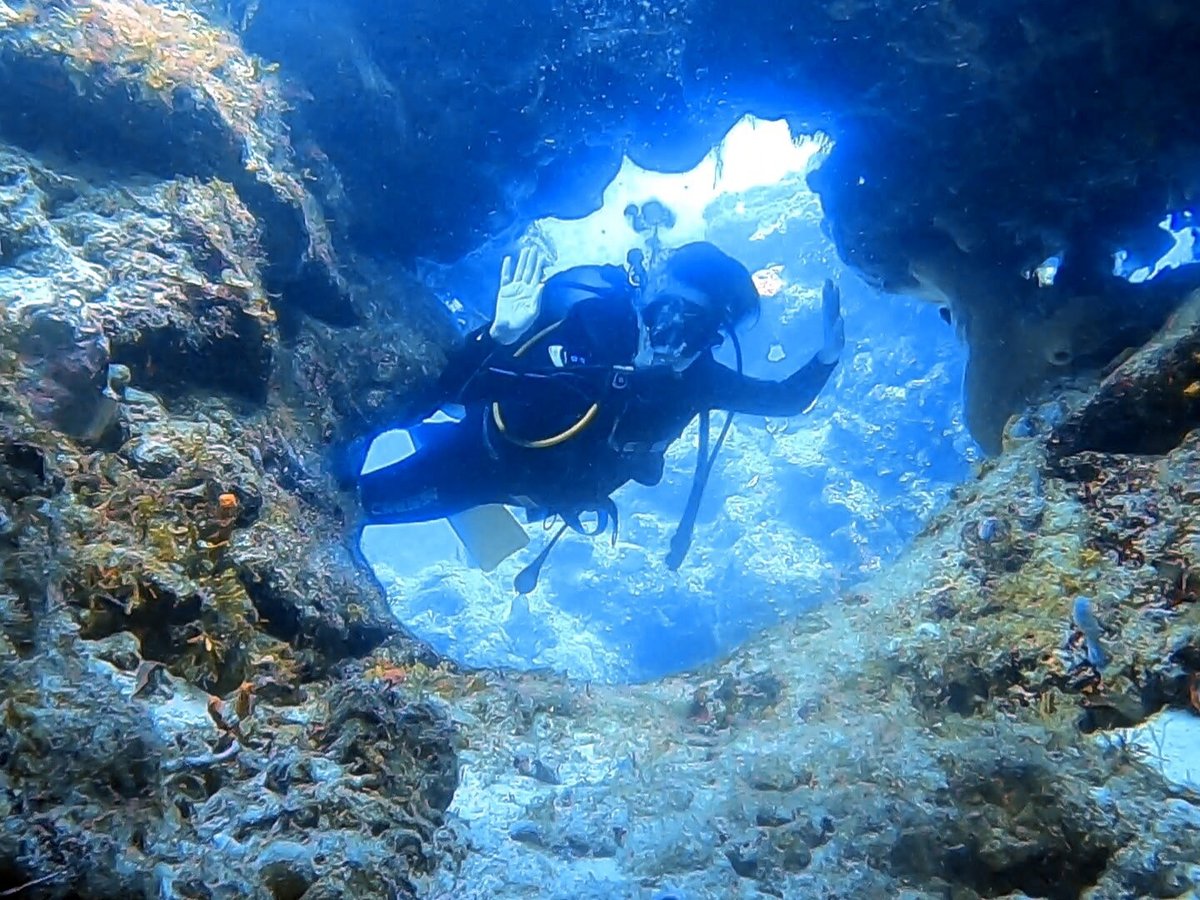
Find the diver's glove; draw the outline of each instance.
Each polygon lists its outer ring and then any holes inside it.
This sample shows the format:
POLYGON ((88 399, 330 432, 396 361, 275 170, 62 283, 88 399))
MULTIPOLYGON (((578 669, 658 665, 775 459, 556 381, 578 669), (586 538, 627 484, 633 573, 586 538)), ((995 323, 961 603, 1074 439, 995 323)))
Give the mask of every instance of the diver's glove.
POLYGON ((539 311, 544 271, 549 260, 537 247, 525 247, 520 252, 515 269, 511 255, 503 260, 494 319, 489 329, 489 333, 493 339, 502 344, 513 344, 524 334, 536 319, 539 311))
POLYGON ((830 278, 825 280, 822 293, 823 305, 823 346, 817 355, 820 362, 825 365, 833 365, 838 361, 845 344, 844 320, 841 313, 839 289, 830 278))

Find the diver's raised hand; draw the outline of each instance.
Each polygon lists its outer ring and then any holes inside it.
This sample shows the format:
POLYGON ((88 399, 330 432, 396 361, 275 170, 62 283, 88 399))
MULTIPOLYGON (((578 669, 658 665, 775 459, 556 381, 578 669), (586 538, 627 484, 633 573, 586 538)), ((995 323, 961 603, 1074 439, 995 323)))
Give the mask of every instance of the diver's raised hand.
POLYGON ((510 344, 518 340, 536 319, 539 309, 544 272, 549 260, 537 247, 525 247, 520 252, 514 268, 514 262, 511 256, 505 256, 502 266, 494 320, 488 332, 499 343, 510 344))
POLYGON ((840 303, 840 290, 832 280, 826 279, 823 286, 822 296, 823 304, 823 345, 817 356, 822 364, 831 365, 838 361, 845 344, 845 329, 840 303))

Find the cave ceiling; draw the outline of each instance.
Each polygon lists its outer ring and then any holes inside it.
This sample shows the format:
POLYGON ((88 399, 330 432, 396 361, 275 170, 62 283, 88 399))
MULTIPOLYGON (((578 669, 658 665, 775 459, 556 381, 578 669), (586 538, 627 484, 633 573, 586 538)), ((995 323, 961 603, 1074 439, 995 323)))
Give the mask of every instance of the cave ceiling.
POLYGON ((1200 10, 1184 2, 923 2, 753 3, 737 8, 712 0, 659 4, 605 0, 509 5, 470 0, 453 4, 263 0, 246 33, 251 48, 282 61, 297 87, 297 120, 342 172, 360 239, 404 255, 452 259, 519 218, 587 213, 626 152, 645 167, 677 172, 693 166, 741 115, 786 116, 798 130, 826 129, 838 144, 815 182, 845 260, 886 288, 915 288, 907 258, 952 247, 997 266, 1027 266, 1064 249, 1099 267, 1117 247, 1151 255, 1164 243, 1158 219, 1191 203, 1196 186, 1200 121, 1188 114, 1200 100, 1200 85, 1186 73, 1200 39, 1200 10))
MULTIPOLYGON (((820 195, 828 231, 845 263, 884 292, 922 296, 940 302, 977 360, 1001 358, 1009 342, 1028 342, 1059 305, 1150 305, 1156 317, 1162 291, 1132 298, 1112 275, 1113 253, 1122 249, 1137 263, 1152 262, 1172 244, 1159 222, 1193 204, 1200 181, 1200 83, 1187 73, 1200 40, 1200 8, 1188 2, 997 0, 889 3, 851 0, 809 5, 775 0, 733 6, 718 0, 655 4, 622 0, 535 0, 515 8, 489 0, 380 4, 373 0, 261 0, 245 28, 249 47, 281 62, 295 97, 294 124, 299 149, 336 166, 355 245, 380 254, 447 263, 541 215, 581 216, 595 208, 626 153, 642 167, 677 172, 693 167, 743 114, 787 118, 795 132, 826 131, 835 146, 809 182, 820 195), (1061 258, 1061 284, 1041 292, 1029 273, 1051 255, 1061 258), (1004 305, 1009 325, 996 325, 995 304, 1004 305)), ((1013 405, 1062 361, 1104 356, 1107 346, 1049 347, 1034 341, 1031 376, 991 389, 996 372, 968 373, 967 381, 1013 405)), ((1003 410, 972 430, 987 430, 989 450, 998 446, 1003 410)))

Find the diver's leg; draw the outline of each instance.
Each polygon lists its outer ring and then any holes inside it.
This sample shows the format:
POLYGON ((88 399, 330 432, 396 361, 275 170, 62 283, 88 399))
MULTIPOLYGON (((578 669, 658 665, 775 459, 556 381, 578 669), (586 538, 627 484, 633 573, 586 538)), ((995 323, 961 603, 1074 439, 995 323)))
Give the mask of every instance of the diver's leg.
POLYGON ((494 467, 482 443, 480 430, 465 422, 424 426, 422 430, 422 447, 406 458, 363 474, 359 480, 359 493, 367 524, 396 524, 426 521, 447 517, 498 499, 494 467))

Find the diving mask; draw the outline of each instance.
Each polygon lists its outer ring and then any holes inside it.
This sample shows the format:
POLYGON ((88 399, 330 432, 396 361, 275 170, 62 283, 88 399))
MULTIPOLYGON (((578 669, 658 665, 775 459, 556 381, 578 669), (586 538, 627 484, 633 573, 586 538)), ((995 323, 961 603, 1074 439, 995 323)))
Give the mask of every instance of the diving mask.
POLYGON ((720 344, 719 323, 714 321, 712 311, 706 306, 678 295, 659 295, 642 310, 642 318, 645 328, 645 339, 656 363, 688 364, 704 351, 720 344))

